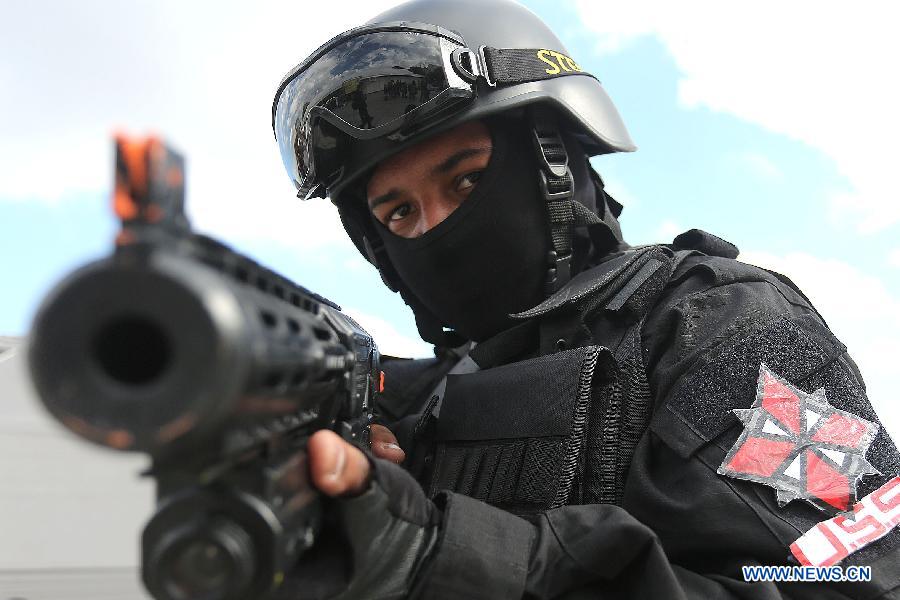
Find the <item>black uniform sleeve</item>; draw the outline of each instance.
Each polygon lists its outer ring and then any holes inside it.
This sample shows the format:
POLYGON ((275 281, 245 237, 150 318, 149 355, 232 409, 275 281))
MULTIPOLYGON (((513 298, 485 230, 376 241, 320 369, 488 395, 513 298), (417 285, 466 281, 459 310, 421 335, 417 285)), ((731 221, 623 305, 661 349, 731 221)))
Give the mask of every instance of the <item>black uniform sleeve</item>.
MULTIPOLYGON (((645 326, 644 349, 655 406, 651 424, 638 445, 628 476, 622 505, 564 506, 526 520, 463 496, 446 494, 443 535, 420 579, 421 597, 434 598, 868 598, 900 598, 900 534, 897 530, 846 559, 842 565, 871 565, 871 582, 789 583, 748 583, 743 580, 742 566, 789 565, 789 544, 827 515, 799 500, 779 508, 773 488, 720 476, 715 472, 743 427, 730 411, 752 405, 760 363, 808 392, 823 387, 831 404, 870 420, 876 420, 855 364, 802 294, 784 279, 731 260, 701 257, 685 262, 645 326)), ((900 472, 900 456, 886 432, 880 431, 867 457, 883 474, 861 480, 860 497, 900 472)))
MULTIPOLYGON (((453 498, 449 503, 444 537, 419 585, 422 598, 447 599, 473 599, 523 598, 532 599, 569 598, 763 599, 792 597, 819 598, 840 598, 855 597, 815 585, 795 586, 793 590, 777 588, 774 583, 749 583, 717 573, 699 573, 671 563, 655 533, 622 508, 609 505, 590 505, 562 507, 540 514, 534 523, 459 494, 448 494, 453 498)), ((883 595, 865 595, 869 598, 893 596, 883 595)), ((745 564, 752 565, 757 561, 747 560, 745 564)))

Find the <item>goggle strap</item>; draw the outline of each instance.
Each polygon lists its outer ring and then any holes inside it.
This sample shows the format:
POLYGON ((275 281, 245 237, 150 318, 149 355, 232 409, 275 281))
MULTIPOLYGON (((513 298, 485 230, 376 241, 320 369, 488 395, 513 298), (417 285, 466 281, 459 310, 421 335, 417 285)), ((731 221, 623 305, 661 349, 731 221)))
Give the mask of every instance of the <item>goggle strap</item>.
POLYGON ((484 47, 480 49, 488 72, 486 78, 490 85, 512 85, 522 83, 552 79, 564 76, 579 75, 594 77, 593 75, 581 69, 578 64, 568 56, 560 52, 546 49, 497 48, 484 47))

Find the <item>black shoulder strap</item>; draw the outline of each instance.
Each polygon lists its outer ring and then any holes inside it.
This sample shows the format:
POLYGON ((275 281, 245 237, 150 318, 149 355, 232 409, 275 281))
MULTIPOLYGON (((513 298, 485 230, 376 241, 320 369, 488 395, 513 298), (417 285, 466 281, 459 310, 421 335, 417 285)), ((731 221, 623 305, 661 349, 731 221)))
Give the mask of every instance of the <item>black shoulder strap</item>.
POLYGON ((605 297, 602 304, 604 328, 603 337, 616 344, 613 350, 617 372, 610 389, 606 390, 606 401, 603 407, 592 416, 591 444, 588 459, 595 467, 586 470, 588 477, 585 483, 583 501, 618 504, 622 502, 627 476, 637 445, 648 427, 653 406, 643 355, 642 330, 647 315, 666 286, 673 271, 674 261, 670 253, 650 249, 642 260, 633 265, 615 292, 605 297))

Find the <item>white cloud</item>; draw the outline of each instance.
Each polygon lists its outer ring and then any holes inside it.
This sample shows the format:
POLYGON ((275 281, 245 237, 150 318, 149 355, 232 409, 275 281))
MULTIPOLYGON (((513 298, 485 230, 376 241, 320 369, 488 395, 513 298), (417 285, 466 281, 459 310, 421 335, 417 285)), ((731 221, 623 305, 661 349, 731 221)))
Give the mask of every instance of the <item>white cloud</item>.
POLYGON ((197 229, 212 232, 229 240, 264 240, 277 243, 291 249, 310 252, 332 250, 336 246, 344 246, 349 244, 335 208, 330 202, 319 199, 304 202, 295 197, 296 192, 283 170, 275 152, 266 161, 257 156, 246 156, 246 160, 216 157, 210 158, 198 153, 189 159, 188 210, 197 229), (229 174, 222 178, 221 173, 229 174))
POLYGON ((384 319, 350 307, 343 310, 354 319, 376 340, 381 354, 407 358, 425 358, 434 356, 433 346, 418 338, 413 338, 399 332, 394 324, 384 319))
POLYGON ((333 5, 276 0, 248 3, 179 2, 129 3, 88 0, 74 4, 38 0, 7 5, 0 27, 0 157, 4 175, 0 181, 0 200, 56 201, 77 192, 108 193, 112 179, 112 131, 120 129, 139 134, 153 131, 163 135, 187 156, 189 212, 198 228, 234 240, 269 240, 304 250, 339 241, 345 236, 332 207, 321 199, 303 207, 283 170, 270 125, 272 98, 283 75, 323 42, 394 4, 393 0, 349 1, 336 10, 333 5))
POLYGON ((896 248, 889 253, 888 258, 888 263, 892 266, 896 267, 900 267, 900 248, 896 248))
POLYGON ((743 4, 698 0, 677 3, 651 0, 614 4, 575 0, 583 23, 600 37, 596 47, 602 52, 615 52, 644 35, 655 35, 672 55, 681 74, 679 97, 685 107, 701 106, 731 114, 817 148, 835 161, 838 170, 853 186, 850 192, 836 190, 830 199, 831 209, 848 215, 860 233, 882 230, 900 223, 900 199, 894 179, 896 156, 895 140, 900 138, 900 118, 896 117, 900 99, 900 87, 889 73, 895 72, 895 57, 900 55, 900 40, 894 30, 900 16, 900 4, 885 1, 854 4, 831 2, 782 2, 772 0, 743 4))
POLYGON ((96 131, 97 136, 82 135, 72 132, 62 132, 57 136, 45 136, 35 131, 35 137, 26 137, 13 141, 4 139, 0 144, 0 164, 4 165, 4 173, 0 189, 0 201, 38 201, 53 205, 65 197, 85 193, 91 193, 101 196, 111 189, 113 153, 108 131, 96 131), (77 148, 75 152, 65 150, 77 148))
POLYGON ((864 273, 844 261, 820 258, 804 253, 793 253, 782 256, 750 251, 741 253, 740 259, 787 275, 807 294, 837 337, 846 344, 851 355, 858 364, 866 382, 869 397, 886 426, 895 438, 900 438, 900 392, 896 383, 896 362, 900 352, 900 297, 894 296, 879 279, 864 273))

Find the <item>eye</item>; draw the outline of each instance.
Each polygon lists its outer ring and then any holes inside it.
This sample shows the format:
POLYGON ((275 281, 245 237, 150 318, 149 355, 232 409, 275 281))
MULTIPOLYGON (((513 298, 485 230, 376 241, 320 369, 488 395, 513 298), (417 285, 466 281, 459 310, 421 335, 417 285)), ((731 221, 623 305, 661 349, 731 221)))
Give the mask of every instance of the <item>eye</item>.
POLYGON ((458 178, 456 184, 456 191, 466 193, 475 187, 483 173, 483 171, 474 171, 463 175, 458 178))
POLYGON ((408 203, 402 203, 397 206, 390 211, 386 216, 386 221, 389 222, 395 221, 399 221, 407 217, 412 211, 412 206, 408 203))

